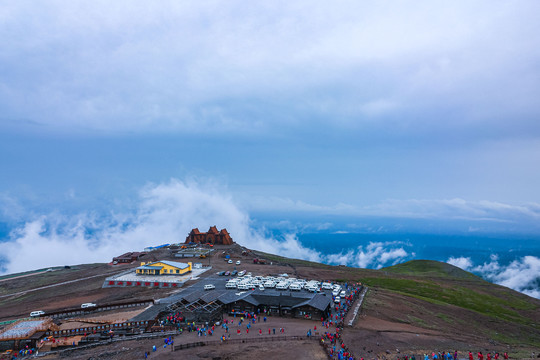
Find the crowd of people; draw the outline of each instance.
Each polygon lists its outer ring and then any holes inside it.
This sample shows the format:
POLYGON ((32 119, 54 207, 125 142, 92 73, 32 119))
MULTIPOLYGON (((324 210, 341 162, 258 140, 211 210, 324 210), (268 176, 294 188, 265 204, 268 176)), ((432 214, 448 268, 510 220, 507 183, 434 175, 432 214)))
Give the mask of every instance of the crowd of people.
MULTIPOLYGON (((350 285, 346 283, 345 285, 348 295, 341 299, 340 303, 335 304, 327 320, 321 319, 322 332, 320 340, 322 345, 326 350, 330 358, 341 360, 352 360, 357 359, 343 340, 341 335, 344 327, 345 318, 352 306, 354 302, 359 296, 362 288, 362 284, 356 283, 350 285)), ((317 330, 315 326, 314 330, 317 330)))
MULTIPOLYGON (((453 351, 442 351, 427 353, 423 353, 423 360, 456 360, 460 359, 477 360, 484 360, 484 355, 480 350, 476 355, 469 351, 468 354, 464 354, 461 357, 457 349, 453 351)), ((488 352, 485 356, 485 360, 508 360, 509 356, 507 352, 505 352, 501 356, 499 352, 494 351, 492 352, 488 352)), ((396 358, 402 360, 416 360, 415 354, 410 356, 406 355, 405 356, 396 358)))
POLYGON ((28 346, 28 345, 24 347, 26 348, 20 349, 17 353, 17 351, 12 352, 11 355, 11 359, 19 359, 32 356, 33 355, 35 355, 37 350, 34 348, 28 346))
MULTIPOLYGON (((307 330, 307 336, 310 337, 320 333, 320 342, 325 348, 331 358, 342 359, 355 359, 348 347, 343 341, 341 335, 344 325, 345 318, 347 314, 352 307, 354 302, 359 296, 362 287, 360 283, 350 284, 345 283, 344 286, 347 295, 341 298, 339 303, 334 302, 326 318, 322 318, 318 332, 316 326, 307 330)), ((230 314, 232 318, 225 318, 222 323, 217 326, 224 330, 220 337, 220 341, 224 342, 231 338, 231 334, 241 336, 244 332, 247 336, 256 324, 255 334, 261 335, 281 335, 285 334, 285 327, 265 327, 269 315, 265 309, 253 312, 243 311, 234 311, 230 314)), ((180 312, 171 313, 161 319, 160 326, 175 326, 180 333, 185 330, 189 332, 197 332, 198 337, 209 336, 214 336, 216 329, 216 325, 211 325, 203 324, 199 325, 187 322, 180 312)), ((332 301, 336 300, 333 296, 332 301)))
MULTIPOLYGON (((249 335, 251 329, 258 336, 269 335, 285 335, 285 327, 276 328, 275 323, 271 322, 273 326, 267 327, 267 322, 269 315, 265 310, 253 312, 233 312, 218 325, 198 325, 194 322, 187 322, 180 312, 170 313, 161 320, 161 326, 174 326, 180 331, 196 332, 199 337, 215 335, 217 329, 223 329, 217 334, 221 342, 225 342, 233 336, 249 335)), ((319 336, 319 341, 326 351, 330 359, 345 360, 364 360, 364 358, 355 356, 349 347, 344 341, 342 335, 346 317, 362 290, 361 283, 344 284, 347 294, 339 303, 334 303, 326 318, 321 318, 320 323, 308 329, 306 333, 307 337, 319 336)), ((477 360, 509 360, 508 353, 489 352, 485 355, 481 352, 474 354, 470 352, 459 358, 458 350, 451 351, 433 352, 424 354, 419 360, 456 360, 460 359, 477 360)), ((399 355, 396 360, 417 360, 415 355, 399 355)), ((169 342, 165 339, 164 347, 173 344, 172 339, 168 338, 169 342)))

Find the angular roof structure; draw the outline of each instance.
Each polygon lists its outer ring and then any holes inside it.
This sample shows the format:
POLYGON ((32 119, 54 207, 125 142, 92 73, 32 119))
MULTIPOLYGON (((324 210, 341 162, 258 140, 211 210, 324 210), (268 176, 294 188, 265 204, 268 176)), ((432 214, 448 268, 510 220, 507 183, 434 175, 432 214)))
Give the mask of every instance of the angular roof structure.
POLYGON ((207 233, 201 233, 198 228, 192 229, 186 239, 185 243, 215 244, 225 245, 229 245, 233 244, 233 240, 227 230, 225 229, 218 230, 216 226, 211 226, 207 233))

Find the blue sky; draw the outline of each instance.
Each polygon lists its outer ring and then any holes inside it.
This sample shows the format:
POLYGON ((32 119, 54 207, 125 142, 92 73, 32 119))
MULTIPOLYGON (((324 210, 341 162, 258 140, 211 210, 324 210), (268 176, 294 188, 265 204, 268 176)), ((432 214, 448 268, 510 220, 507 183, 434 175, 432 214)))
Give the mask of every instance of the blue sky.
POLYGON ((538 234, 540 214, 540 24, 537 20, 540 4, 536 1, 456 1, 344 2, 280 1, 260 5, 243 1, 201 2, 8 1, 0 9, 0 218, 6 224, 26 223, 49 213, 120 212, 139 207, 139 196, 147 187, 170 183, 171 179, 209 184, 229 195, 237 206, 251 216, 289 219, 293 215, 320 220, 327 216, 365 223, 371 218, 433 219, 465 229, 491 232, 504 230, 538 234))

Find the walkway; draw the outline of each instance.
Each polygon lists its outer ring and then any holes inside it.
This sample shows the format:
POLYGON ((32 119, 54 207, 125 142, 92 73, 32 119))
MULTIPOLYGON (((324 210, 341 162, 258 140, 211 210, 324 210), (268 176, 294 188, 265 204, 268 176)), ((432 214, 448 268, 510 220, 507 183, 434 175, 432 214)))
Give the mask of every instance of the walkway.
POLYGON ((358 315, 358 313, 362 305, 364 298, 364 297, 368 290, 368 287, 364 286, 364 288, 358 298, 354 307, 355 308, 348 312, 345 322, 346 322, 348 326, 353 326, 354 323, 358 315))

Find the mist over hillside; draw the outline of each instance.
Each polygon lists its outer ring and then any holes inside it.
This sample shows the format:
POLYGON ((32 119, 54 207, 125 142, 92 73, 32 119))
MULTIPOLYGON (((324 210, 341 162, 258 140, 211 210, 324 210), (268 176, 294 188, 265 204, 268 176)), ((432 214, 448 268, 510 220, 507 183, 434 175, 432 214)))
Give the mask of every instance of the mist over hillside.
POLYGON ((540 299, 540 254, 537 237, 504 233, 496 235, 476 232, 459 232, 453 235, 443 226, 438 228, 437 224, 445 224, 444 219, 424 219, 426 226, 423 233, 417 232, 423 222, 413 218, 409 227, 407 218, 385 218, 315 214, 311 219, 302 213, 296 218, 283 213, 283 221, 278 221, 280 215, 251 217, 244 203, 240 201, 224 186, 212 181, 181 181, 174 179, 166 183, 149 184, 140 190, 137 199, 124 208, 120 205, 106 213, 95 211, 81 211, 75 214, 60 211, 38 214, 29 213, 21 216, 18 222, 4 222, 0 252, 5 255, 2 264, 2 273, 10 273, 60 265, 110 261, 111 255, 161 244, 183 242, 193 226, 204 230, 213 225, 228 229, 236 242, 250 248, 285 256, 330 264, 376 269, 414 259, 428 259, 444 261, 481 276, 488 280, 540 299), (438 233, 430 234, 429 229, 438 229, 438 233))

